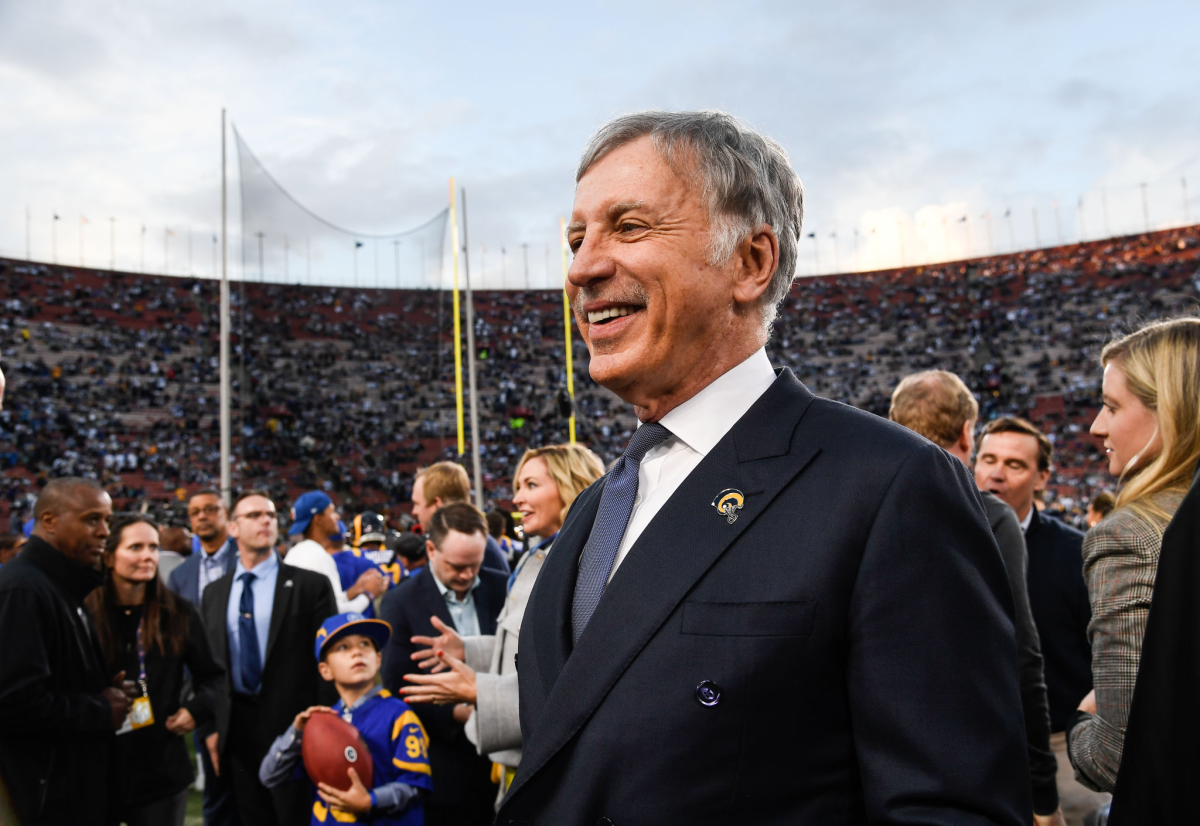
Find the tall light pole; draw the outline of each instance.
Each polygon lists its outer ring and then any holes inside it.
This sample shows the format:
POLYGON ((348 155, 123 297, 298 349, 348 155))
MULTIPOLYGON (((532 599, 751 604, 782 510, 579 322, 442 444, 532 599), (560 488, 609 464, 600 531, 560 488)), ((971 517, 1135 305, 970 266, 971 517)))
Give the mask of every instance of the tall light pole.
POLYGON ((220 481, 221 497, 228 509, 232 509, 231 494, 231 440, 229 338, 230 332, 230 297, 227 273, 227 192, 226 169, 226 112, 222 108, 221 119, 221 276, 219 294, 219 375, 220 481))
POLYGON ((479 437, 478 396, 475 357, 474 326, 474 312, 469 265, 469 251, 467 213, 465 187, 460 190, 462 206, 463 241, 462 249, 464 260, 467 341, 468 371, 473 477, 476 505, 480 510, 484 510, 479 437))

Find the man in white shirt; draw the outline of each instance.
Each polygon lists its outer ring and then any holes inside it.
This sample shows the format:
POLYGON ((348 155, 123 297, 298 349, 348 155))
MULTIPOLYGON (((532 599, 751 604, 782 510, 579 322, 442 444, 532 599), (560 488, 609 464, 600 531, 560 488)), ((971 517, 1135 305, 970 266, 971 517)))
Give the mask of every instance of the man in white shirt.
POLYGON ((338 522, 340 517, 331 498, 322 491, 311 491, 299 496, 292 509, 292 524, 288 531, 289 535, 302 535, 304 539, 287 551, 286 560, 289 565, 324 574, 329 580, 334 592, 339 613, 353 612, 362 613, 371 604, 371 600, 387 590, 387 582, 377 569, 366 570, 351 588, 343 590, 337 565, 332 555, 340 550, 341 540, 334 541, 333 537, 339 534, 338 522))
POLYGON ((609 473, 576 500, 541 571, 522 624, 518 665, 524 756, 498 817, 498 824, 827 823, 1021 824, 1032 809, 1009 588, 1005 569, 970 477, 960 462, 913 433, 869 414, 814 397, 788 370, 773 371, 764 350, 778 307, 790 291, 800 237, 802 188, 782 148, 720 112, 649 112, 619 117, 601 128, 582 155, 568 239, 574 255, 566 289, 591 357, 590 376, 632 405, 641 425, 609 473))

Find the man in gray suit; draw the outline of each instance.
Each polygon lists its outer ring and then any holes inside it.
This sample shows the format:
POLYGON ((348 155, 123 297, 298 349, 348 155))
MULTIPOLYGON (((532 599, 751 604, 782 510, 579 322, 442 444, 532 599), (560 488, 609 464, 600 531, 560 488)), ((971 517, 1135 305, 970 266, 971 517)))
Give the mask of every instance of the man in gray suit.
MULTIPOLYGON (((1056 779, 1057 763, 1050 746, 1050 721, 1040 642, 1030 607, 1026 580, 1027 554, 1023 536, 1015 511, 996 496, 986 491, 980 491, 991 527, 1003 555, 1014 600, 1021 690, 1029 757, 1035 826, 1062 826, 1065 822, 1059 805, 1056 779)), ((893 392, 888 418, 932 440, 969 467, 975 443, 974 432, 978 416, 978 403, 968 388, 956 374, 943 370, 932 370, 905 376, 893 392)))

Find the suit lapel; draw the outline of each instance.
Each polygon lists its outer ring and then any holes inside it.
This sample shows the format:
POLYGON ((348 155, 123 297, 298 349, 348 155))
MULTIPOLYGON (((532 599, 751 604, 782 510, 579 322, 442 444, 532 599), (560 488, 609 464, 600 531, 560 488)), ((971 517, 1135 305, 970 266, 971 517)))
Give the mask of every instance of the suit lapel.
POLYGON ((423 619, 427 623, 429 615, 435 615, 448 626, 458 631, 444 599, 434 580, 432 571, 427 564, 421 571, 425 581, 420 581, 422 599, 426 609, 423 619))
POLYGON ((543 712, 533 724, 531 742, 526 745, 516 789, 563 747, 585 722, 633 660, 704 574, 819 452, 819 445, 793 436, 813 396, 786 368, 770 388, 684 481, 642 533, 614 575, 575 650, 560 664, 561 651, 569 646, 569 628, 578 557, 595 517, 600 498, 580 512, 577 531, 563 530, 538 581, 538 589, 552 569, 539 598, 534 638, 543 682, 549 684, 543 712), (745 504, 732 525, 711 506, 715 495, 727 487, 745 493, 745 504))
POLYGON ((209 637, 213 645, 215 655, 218 661, 226 667, 227 676, 231 672, 228 651, 228 642, 227 617, 228 605, 233 579, 232 573, 228 573, 207 586, 206 593, 211 590, 214 595, 211 604, 210 615, 204 618, 209 628, 220 629, 220 633, 210 633, 209 637))
POLYGON ((266 651, 266 656, 263 663, 264 668, 269 661, 281 627, 287 616, 295 588, 293 578, 295 569, 285 564, 281 559, 277 577, 266 651))
POLYGON ((528 602, 544 606, 543 610, 526 614, 524 622, 530 622, 544 695, 549 695, 571 652, 571 607, 578 567, 578 561, 595 520, 603 490, 607 479, 607 475, 583 492, 572 505, 563 526, 544 560, 528 602))

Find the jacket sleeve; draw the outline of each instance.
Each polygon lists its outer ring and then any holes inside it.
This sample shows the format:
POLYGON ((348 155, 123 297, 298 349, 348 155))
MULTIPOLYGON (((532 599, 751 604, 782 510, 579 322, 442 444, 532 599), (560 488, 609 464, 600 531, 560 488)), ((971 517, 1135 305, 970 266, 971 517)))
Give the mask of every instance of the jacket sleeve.
POLYGON ((1097 714, 1079 713, 1068 733, 1070 761, 1081 784, 1098 791, 1112 791, 1121 760, 1126 728, 1153 589, 1161 538, 1149 524, 1120 512, 1096 525, 1083 540, 1084 572, 1092 607, 1092 619, 1089 629, 1092 647, 1092 668, 1097 714))
POLYGON ((184 602, 188 612, 188 638, 185 654, 185 662, 192 677, 193 695, 184 705, 195 720, 198 726, 203 726, 212 721, 226 691, 225 669, 214 659, 199 612, 190 603, 184 602))
POLYGON ((1057 785, 1057 762, 1049 743, 1051 725, 1040 641, 1029 602, 1027 578, 1027 551, 1022 530, 1013 509, 1002 503, 995 503, 1000 506, 991 508, 989 515, 992 529, 1005 563, 1014 603, 1014 614, 1022 704, 1024 712, 1026 738, 1030 765, 1034 812, 1041 815, 1054 814, 1059 804, 1057 785))
POLYGON ((477 701, 474 716, 475 743, 480 754, 484 755, 500 751, 522 748, 523 743, 519 710, 519 687, 517 674, 501 675, 479 672, 476 676, 477 701))
POLYGON ((863 516, 871 522, 847 612, 847 686, 866 820, 880 824, 1028 824, 1033 808, 1020 693, 1011 596, 1002 559, 972 481, 963 464, 932 444, 914 449, 899 465, 884 496, 863 516))
POLYGON ((167 585, 168 589, 178 596, 190 602, 190 596, 184 592, 184 570, 192 564, 191 559, 185 559, 184 562, 172 570, 168 578, 167 585))
POLYGON ((82 737, 111 734, 113 730, 111 707, 102 694, 51 691, 51 665, 45 642, 51 621, 34 592, 22 589, 0 591, 0 627, 9 630, 0 649, 0 730, 28 735, 49 734, 75 734, 82 737))
MULTIPOLYGON (((415 590, 410 587, 388 592, 381 605, 381 618, 392 625, 393 633, 385 650, 382 669, 384 686, 398 697, 403 699, 400 689, 410 684, 403 678, 406 674, 415 673, 420 669, 410 657, 417 649, 410 639, 414 633, 413 624, 404 605, 404 597, 415 597, 415 590)), ((412 709, 417 714, 427 731, 431 742, 448 742, 464 727, 453 719, 452 707, 426 704, 413 704, 412 709)))
POLYGON ((495 634, 489 635, 470 636, 463 638, 463 642, 465 658, 464 662, 468 667, 477 672, 486 672, 490 667, 497 638, 495 634))

